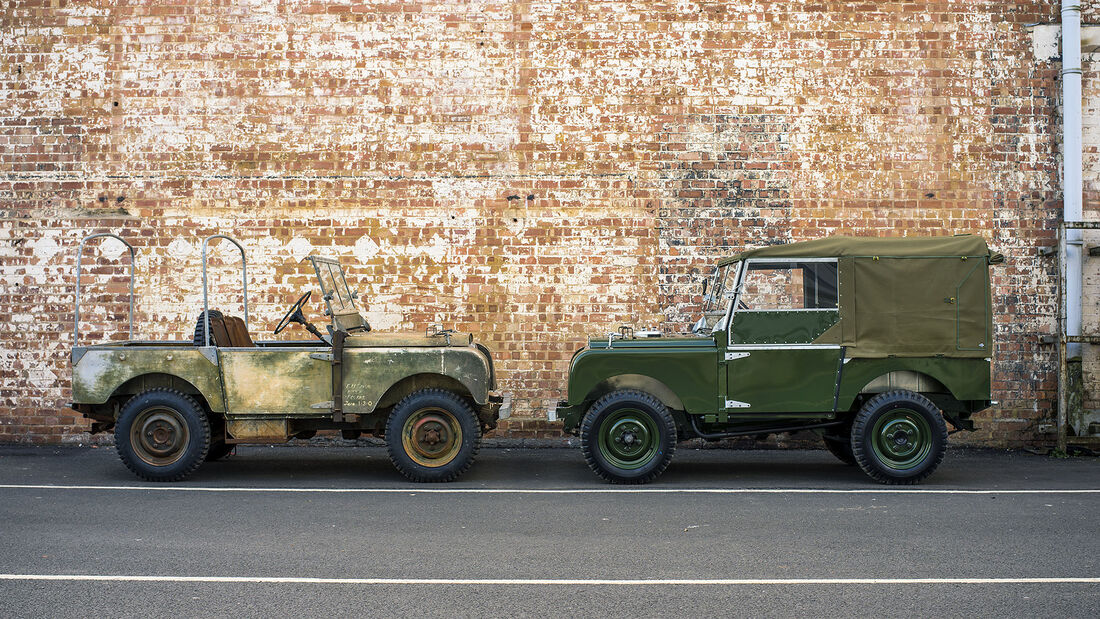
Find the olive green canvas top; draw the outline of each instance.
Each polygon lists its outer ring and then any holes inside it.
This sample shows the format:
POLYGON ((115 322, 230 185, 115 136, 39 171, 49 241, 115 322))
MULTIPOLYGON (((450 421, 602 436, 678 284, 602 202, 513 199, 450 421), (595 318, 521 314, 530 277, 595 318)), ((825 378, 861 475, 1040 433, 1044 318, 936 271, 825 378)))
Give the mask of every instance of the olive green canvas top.
POLYGON ((839 270, 839 329, 830 329, 814 342, 843 345, 847 357, 990 357, 993 349, 989 265, 1004 261, 1002 255, 990 252, 983 238, 971 235, 946 237, 902 238, 865 238, 837 237, 750 250, 723 262, 728 263, 738 259, 801 258, 837 258, 839 270))
POLYGON ((830 257, 858 256, 901 257, 962 256, 990 256, 990 262, 999 262, 1000 255, 990 253, 983 238, 974 234, 942 237, 907 237, 903 238, 861 237, 848 237, 838 236, 808 241, 762 247, 745 251, 738 255, 720 261, 719 266, 744 259, 755 258, 830 257))

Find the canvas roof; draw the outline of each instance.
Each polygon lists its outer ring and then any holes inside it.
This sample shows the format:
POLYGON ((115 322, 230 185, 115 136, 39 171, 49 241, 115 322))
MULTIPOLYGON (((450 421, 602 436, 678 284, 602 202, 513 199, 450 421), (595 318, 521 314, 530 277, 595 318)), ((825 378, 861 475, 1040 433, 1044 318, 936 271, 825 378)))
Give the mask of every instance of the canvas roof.
POLYGON ((720 266, 744 259, 757 258, 838 257, 863 256, 894 257, 956 257, 960 256, 979 257, 989 256, 994 263, 1000 254, 991 254, 983 238, 975 235, 959 235, 938 237, 850 237, 838 236, 808 241, 762 247, 748 250, 718 262, 720 266))

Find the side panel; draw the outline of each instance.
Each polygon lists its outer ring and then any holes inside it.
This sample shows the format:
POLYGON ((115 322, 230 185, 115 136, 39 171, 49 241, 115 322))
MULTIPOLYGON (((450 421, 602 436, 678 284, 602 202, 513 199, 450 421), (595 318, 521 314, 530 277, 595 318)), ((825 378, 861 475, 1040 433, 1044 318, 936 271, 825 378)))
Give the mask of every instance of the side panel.
POLYGON ((331 364, 328 360, 311 358, 310 353, 328 353, 329 347, 311 349, 293 348, 219 348, 219 356, 222 366, 229 416, 262 414, 331 415, 331 404, 313 408, 332 400, 331 364))
POLYGON ((487 362, 477 349, 472 347, 426 348, 349 348, 344 351, 344 405, 346 413, 365 414, 373 412, 382 396, 396 383, 410 376, 421 374, 438 374, 451 377, 463 384, 469 391, 477 404, 485 404, 488 400, 490 370, 487 362))
POLYGON ((839 347, 821 347, 798 349, 754 349, 731 346, 728 351, 734 355, 748 355, 727 361, 727 388, 731 400, 738 403, 730 407, 729 414, 832 412, 836 390, 836 381, 841 351, 839 347))
POLYGON ((161 373, 175 376, 193 385, 203 395, 213 412, 225 412, 221 379, 218 366, 198 348, 187 346, 173 348, 161 346, 142 348, 133 346, 113 347, 89 348, 80 358, 73 368, 72 401, 79 404, 102 404, 125 382, 137 376, 152 373, 161 373))
POLYGON ((718 394, 717 373, 717 348, 712 345, 687 347, 665 346, 618 348, 599 350, 587 349, 576 356, 570 369, 568 395, 570 405, 580 405, 588 393, 602 381, 622 374, 638 374, 651 377, 667 385, 680 399, 689 413, 700 414, 715 412, 718 394))
POLYGON ((843 366, 838 403, 838 410, 843 411, 849 409, 862 388, 878 377, 893 371, 908 370, 922 373, 932 377, 944 384, 958 400, 989 400, 991 396, 991 363, 983 359, 930 358, 890 358, 886 359, 851 359, 843 366))

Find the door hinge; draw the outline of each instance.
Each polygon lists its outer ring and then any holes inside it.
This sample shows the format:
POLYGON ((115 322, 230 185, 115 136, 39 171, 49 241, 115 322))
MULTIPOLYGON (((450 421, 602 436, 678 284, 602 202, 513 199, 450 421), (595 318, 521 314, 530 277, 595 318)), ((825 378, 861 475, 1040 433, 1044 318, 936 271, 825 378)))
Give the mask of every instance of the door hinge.
POLYGON ((332 362, 334 358, 333 354, 329 353, 318 353, 310 353, 309 356, 312 359, 330 362, 332 362))
POLYGON ((332 409, 334 404, 332 400, 315 403, 310 406, 311 409, 318 409, 325 410, 332 409))
POLYGON ((725 361, 729 361, 734 360, 745 358, 750 356, 750 352, 726 352, 724 357, 725 361))
POLYGON ((749 403, 735 400, 731 400, 727 399, 724 403, 726 409, 741 408, 747 408, 751 406, 749 403))

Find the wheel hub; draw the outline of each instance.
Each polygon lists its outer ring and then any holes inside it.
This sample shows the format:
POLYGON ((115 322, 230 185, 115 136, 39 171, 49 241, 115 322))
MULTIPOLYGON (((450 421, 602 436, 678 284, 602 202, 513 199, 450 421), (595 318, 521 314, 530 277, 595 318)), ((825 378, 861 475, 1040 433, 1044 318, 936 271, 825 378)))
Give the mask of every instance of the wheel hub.
POLYGON ((164 466, 179 460, 186 450, 190 436, 186 423, 177 411, 169 409, 152 409, 141 412, 136 418, 131 430, 131 444, 137 456, 149 464, 156 466, 164 466))
POLYGON ((659 435, 655 423, 644 413, 627 409, 613 414, 600 425, 599 441, 602 453, 609 461, 617 467, 630 469, 642 467, 654 457, 659 439, 659 435))
POLYGON ((884 464, 895 469, 909 469, 921 463, 931 448, 931 429, 927 421, 916 412, 905 409, 898 409, 884 414, 875 424, 872 437, 872 446, 876 454, 884 464))
POLYGON ((441 409, 423 409, 411 415, 404 425, 402 440, 406 453, 419 464, 432 467, 442 466, 454 459, 461 445, 461 430, 456 419, 449 413, 441 409))

